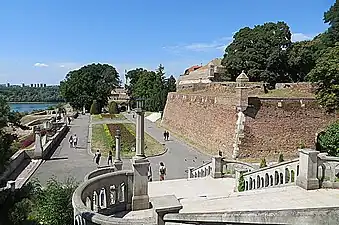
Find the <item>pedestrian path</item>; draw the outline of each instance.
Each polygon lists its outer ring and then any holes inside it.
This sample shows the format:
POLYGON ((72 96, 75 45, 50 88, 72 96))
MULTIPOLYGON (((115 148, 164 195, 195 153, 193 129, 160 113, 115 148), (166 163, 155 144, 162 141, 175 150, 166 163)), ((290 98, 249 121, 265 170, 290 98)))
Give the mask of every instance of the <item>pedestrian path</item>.
MULTIPOLYGON (((153 175, 153 180, 157 181, 159 178, 158 171, 160 162, 164 162, 167 169, 166 179, 176 179, 187 178, 187 171, 188 167, 195 167, 199 166, 208 161, 211 161, 211 156, 202 153, 185 143, 181 140, 175 137, 170 135, 169 141, 164 141, 163 132, 165 131, 161 128, 157 127, 156 123, 154 123, 148 120, 145 120, 145 132, 149 134, 159 142, 164 143, 166 148, 169 150, 163 155, 149 158, 151 164, 153 175)), ((135 118, 130 114, 125 113, 124 116, 130 121, 135 123, 135 118)))
POLYGON ((82 182, 85 175, 91 171, 95 170, 97 168, 92 156, 89 155, 87 151, 88 139, 89 115, 81 115, 70 124, 70 130, 66 136, 61 142, 49 160, 44 161, 34 174, 32 178, 38 178, 44 185, 48 179, 54 176, 59 180, 62 181, 70 177, 74 177, 77 181, 82 182), (76 150, 70 146, 68 141, 70 136, 75 134, 78 136, 78 146, 76 150))

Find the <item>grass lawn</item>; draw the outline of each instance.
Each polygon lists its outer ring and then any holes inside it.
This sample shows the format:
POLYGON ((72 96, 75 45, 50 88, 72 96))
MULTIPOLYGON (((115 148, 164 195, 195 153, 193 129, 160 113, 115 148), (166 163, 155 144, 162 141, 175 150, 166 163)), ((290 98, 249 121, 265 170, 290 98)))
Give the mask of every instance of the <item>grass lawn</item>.
MULTIPOLYGON (((93 125, 92 130, 92 151, 96 151, 96 149, 100 149, 103 155, 107 156, 110 149, 112 149, 112 144, 115 148, 115 133, 116 129, 120 129, 121 133, 121 138, 122 148, 121 157, 126 158, 130 158, 135 155, 135 151, 132 151, 132 149, 135 149, 135 125, 131 123, 132 124, 107 124, 111 136, 108 135, 104 128, 104 124, 97 124, 93 125)), ((164 146, 158 142, 156 140, 146 133, 145 134, 145 152, 146 156, 152 156, 164 152, 164 146)))
POLYGON ((289 98, 298 97, 302 98, 303 97, 314 97, 316 96, 312 93, 303 92, 290 89, 273 89, 275 90, 271 90, 267 93, 266 94, 264 93, 258 96, 259 97, 285 97, 289 98))

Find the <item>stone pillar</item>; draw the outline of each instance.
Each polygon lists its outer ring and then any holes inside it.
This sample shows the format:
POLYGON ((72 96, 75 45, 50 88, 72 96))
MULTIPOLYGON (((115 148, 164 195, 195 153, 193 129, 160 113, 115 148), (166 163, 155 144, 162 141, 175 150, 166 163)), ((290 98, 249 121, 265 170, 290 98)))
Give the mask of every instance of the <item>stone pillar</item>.
POLYGON ((245 111, 248 106, 248 88, 246 85, 247 82, 249 82, 249 79, 243 70, 242 72, 236 79, 236 90, 237 94, 238 102, 236 107, 237 111, 245 111))
POLYGON ((310 149, 300 149, 299 152, 299 176, 297 176, 296 183, 299 186, 307 190, 319 189, 319 181, 317 177, 318 165, 318 157, 319 151, 317 151, 310 149))
POLYGON ((132 209, 133 211, 140 210, 149 209, 150 206, 148 192, 148 172, 150 164, 144 153, 144 113, 141 107, 138 107, 136 110, 137 121, 136 126, 136 155, 132 158, 132 162, 134 175, 133 186, 132 209))
POLYGON ((34 157, 38 158, 42 158, 43 149, 42 146, 41 134, 40 129, 36 129, 38 130, 35 130, 35 150, 34 157))
POLYGON ((117 171, 118 170, 122 170, 123 163, 120 157, 121 147, 121 137, 120 130, 116 130, 116 136, 115 134, 116 144, 115 159, 113 163, 113 164, 117 171))
POLYGON ((212 168, 211 177, 214 178, 221 178, 222 176, 222 172, 223 168, 222 163, 222 157, 220 156, 214 156, 212 159, 212 168))

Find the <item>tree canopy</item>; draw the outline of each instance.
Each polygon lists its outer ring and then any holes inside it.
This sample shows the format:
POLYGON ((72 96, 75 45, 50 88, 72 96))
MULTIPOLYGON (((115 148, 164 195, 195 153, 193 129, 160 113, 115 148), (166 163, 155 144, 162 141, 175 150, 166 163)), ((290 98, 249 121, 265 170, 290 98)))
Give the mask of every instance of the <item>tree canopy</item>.
POLYGON ((83 105, 88 111, 95 99, 99 107, 99 110, 108 103, 108 99, 113 89, 119 86, 120 82, 118 73, 115 68, 107 64, 92 64, 83 67, 77 70, 71 71, 67 74, 65 80, 60 82, 60 93, 71 106, 77 109, 82 109, 83 105))
POLYGON ((300 82, 309 81, 318 84, 317 97, 321 105, 325 107, 330 111, 337 110, 339 106, 338 93, 338 65, 339 58, 338 49, 339 35, 339 1, 336 1, 330 9, 324 13, 324 22, 329 24, 329 28, 323 33, 318 35, 311 40, 306 41, 292 42, 290 29, 285 22, 279 22, 275 23, 271 22, 262 25, 258 25, 253 28, 246 27, 239 30, 234 36, 233 42, 226 48, 222 63, 226 68, 224 76, 225 80, 229 80, 234 81, 241 71, 245 70, 251 81, 258 82, 268 82, 273 87, 275 83, 282 82, 300 82))
POLYGON ((3 95, 6 101, 11 102, 63 102, 64 100, 61 96, 59 90, 59 86, 35 87, 26 87, 28 86, 22 87, 17 86, 5 87, 1 86, 0 89, 0 95, 3 95))
POLYGON ((134 69, 127 72, 126 77, 129 81, 129 85, 127 87, 129 93, 132 98, 145 98, 146 100, 145 109, 149 111, 162 111, 165 106, 168 92, 172 92, 176 90, 175 82, 175 78, 171 75, 167 80, 165 77, 164 67, 160 64, 156 71, 149 71, 145 69, 141 68, 134 69))
POLYGON ((288 81, 288 77, 286 77, 287 63, 287 50, 291 45, 291 33, 287 24, 283 22, 274 23, 270 22, 263 25, 256 25, 253 29, 246 27, 239 30, 234 36, 234 40, 225 50, 224 58, 223 58, 222 63, 226 68, 226 77, 230 80, 235 80, 236 76, 243 70, 247 71, 250 81, 264 81, 273 84, 276 82, 281 82, 288 81))

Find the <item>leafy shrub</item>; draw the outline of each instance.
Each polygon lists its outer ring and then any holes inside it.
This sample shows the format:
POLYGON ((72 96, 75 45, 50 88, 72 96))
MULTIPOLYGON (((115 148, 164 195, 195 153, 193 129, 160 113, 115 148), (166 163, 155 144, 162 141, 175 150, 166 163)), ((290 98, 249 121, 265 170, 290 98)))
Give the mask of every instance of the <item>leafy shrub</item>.
POLYGON ((117 114, 119 113, 118 104, 116 102, 112 101, 111 103, 110 101, 108 108, 108 112, 111 114, 117 114))
POLYGON ((306 147, 306 146, 304 142, 305 141, 300 140, 298 148, 301 149, 307 148, 306 147))
POLYGON ((324 133, 320 135, 318 140, 320 145, 321 151, 326 152, 330 155, 333 156, 339 156, 339 121, 337 121, 327 127, 324 133))
POLYGON ((283 154, 281 154, 283 153, 279 154, 278 163, 280 163, 284 161, 283 154))
POLYGON ((245 181, 243 175, 243 174, 241 171, 240 176, 238 182, 238 190, 239 192, 243 192, 245 189, 245 181))
POLYGON ((91 115, 95 115, 99 114, 99 112, 98 105, 96 100, 94 100, 92 104, 90 109, 90 113, 91 115))
POLYGON ((260 168, 268 167, 267 166, 266 159, 264 158, 263 158, 260 163, 260 168))

